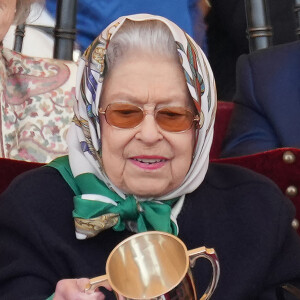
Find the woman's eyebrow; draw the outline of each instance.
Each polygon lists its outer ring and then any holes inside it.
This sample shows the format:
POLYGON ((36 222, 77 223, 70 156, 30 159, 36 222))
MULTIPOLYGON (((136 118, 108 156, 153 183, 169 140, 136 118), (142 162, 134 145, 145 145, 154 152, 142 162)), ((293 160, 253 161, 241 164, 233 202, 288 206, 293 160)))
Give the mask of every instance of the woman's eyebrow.
POLYGON ((126 100, 132 102, 141 102, 140 98, 128 93, 120 92, 116 92, 118 93, 111 94, 108 100, 112 100, 110 99, 117 100, 115 99, 120 100, 126 100))
MULTIPOLYGON (((120 102, 124 101, 125 102, 127 101, 136 104, 142 104, 149 99, 144 99, 139 96, 135 96, 134 94, 123 92, 115 92, 109 96, 109 99, 104 93, 104 96, 102 100, 110 101, 116 101, 120 102)), ((189 106, 189 104, 190 100, 187 101, 187 99, 183 99, 184 95, 181 95, 175 94, 173 95, 165 96, 159 97, 159 98, 156 104, 159 106, 170 105, 174 104, 178 106, 189 106)))

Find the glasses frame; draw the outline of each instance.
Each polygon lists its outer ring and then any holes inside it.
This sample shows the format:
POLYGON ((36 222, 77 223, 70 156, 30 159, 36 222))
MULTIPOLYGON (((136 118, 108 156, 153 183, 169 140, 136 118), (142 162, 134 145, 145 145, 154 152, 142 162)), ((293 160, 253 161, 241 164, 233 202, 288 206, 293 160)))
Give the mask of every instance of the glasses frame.
MULTIPOLYGON (((115 103, 111 103, 106 106, 105 111, 101 106, 98 110, 99 115, 104 115, 106 122, 111 126, 118 129, 133 129, 138 127, 143 121, 145 117, 145 116, 150 113, 148 112, 142 108, 136 105, 127 103, 119 102, 113 102, 115 103), (109 107, 114 104, 127 104, 132 105, 140 109, 143 113, 143 118, 140 123, 133 127, 124 128, 113 125, 109 123, 106 117, 106 112, 109 107)), ((191 129, 194 122, 197 122, 196 127, 197 129, 201 127, 200 124, 201 118, 199 114, 195 114, 189 109, 184 109, 187 111, 191 113, 194 117, 189 128, 186 129, 181 131, 169 131, 162 128, 160 126, 156 121, 156 116, 157 112, 165 108, 175 107, 177 106, 166 106, 154 111, 152 114, 157 125, 160 129, 167 132, 176 133, 182 133, 187 131, 191 129)))

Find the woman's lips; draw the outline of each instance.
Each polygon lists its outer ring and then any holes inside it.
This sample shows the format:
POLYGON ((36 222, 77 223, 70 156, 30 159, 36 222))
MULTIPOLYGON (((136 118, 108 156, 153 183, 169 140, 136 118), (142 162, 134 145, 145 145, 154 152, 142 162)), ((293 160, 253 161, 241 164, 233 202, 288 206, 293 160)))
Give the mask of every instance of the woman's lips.
POLYGON ((134 156, 136 157, 131 157, 130 159, 134 165, 138 166, 140 168, 148 170, 155 170, 161 168, 165 165, 168 160, 167 158, 159 156, 134 156))

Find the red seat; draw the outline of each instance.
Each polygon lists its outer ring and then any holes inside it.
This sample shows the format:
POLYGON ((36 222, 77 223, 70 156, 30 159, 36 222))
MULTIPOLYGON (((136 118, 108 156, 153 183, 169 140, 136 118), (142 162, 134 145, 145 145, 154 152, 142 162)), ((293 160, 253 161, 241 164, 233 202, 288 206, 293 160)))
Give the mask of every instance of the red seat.
POLYGON ((0 158, 0 195, 15 177, 20 174, 31 169, 41 166, 45 165, 41 163, 31 162, 29 162, 4 158, 0 158))
POLYGON ((300 182, 300 149, 296 148, 278 148, 276 149, 255 154, 244 156, 220 159, 213 159, 210 161, 221 163, 226 163, 238 165, 248 168, 258 173, 265 175, 275 182, 286 196, 293 202, 296 208, 296 219, 293 224, 298 230, 299 235, 300 231, 297 220, 300 220, 300 196, 299 192, 300 182))
POLYGON ((214 129, 214 135, 213 142, 210 154, 210 158, 212 159, 219 158, 221 151, 222 147, 222 143, 226 133, 226 130, 228 126, 233 109, 234 105, 234 103, 232 102, 218 101, 215 124, 214 129))

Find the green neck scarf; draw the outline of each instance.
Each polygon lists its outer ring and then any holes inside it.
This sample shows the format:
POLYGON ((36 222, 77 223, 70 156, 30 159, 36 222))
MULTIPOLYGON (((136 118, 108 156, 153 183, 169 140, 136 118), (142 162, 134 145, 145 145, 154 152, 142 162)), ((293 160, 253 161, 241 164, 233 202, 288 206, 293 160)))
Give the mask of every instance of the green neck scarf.
POLYGON ((151 230, 168 232, 177 235, 178 231, 176 223, 171 220, 171 213, 172 205, 180 198, 164 201, 148 201, 138 202, 133 195, 129 195, 124 199, 110 189, 92 173, 84 173, 74 178, 69 163, 68 155, 55 159, 47 165, 57 169, 75 193, 74 200, 74 206, 73 215, 75 224, 76 236, 79 240, 93 237, 105 229, 112 228, 116 231, 123 231, 128 223, 128 221, 133 221, 138 232, 143 232, 151 230))

